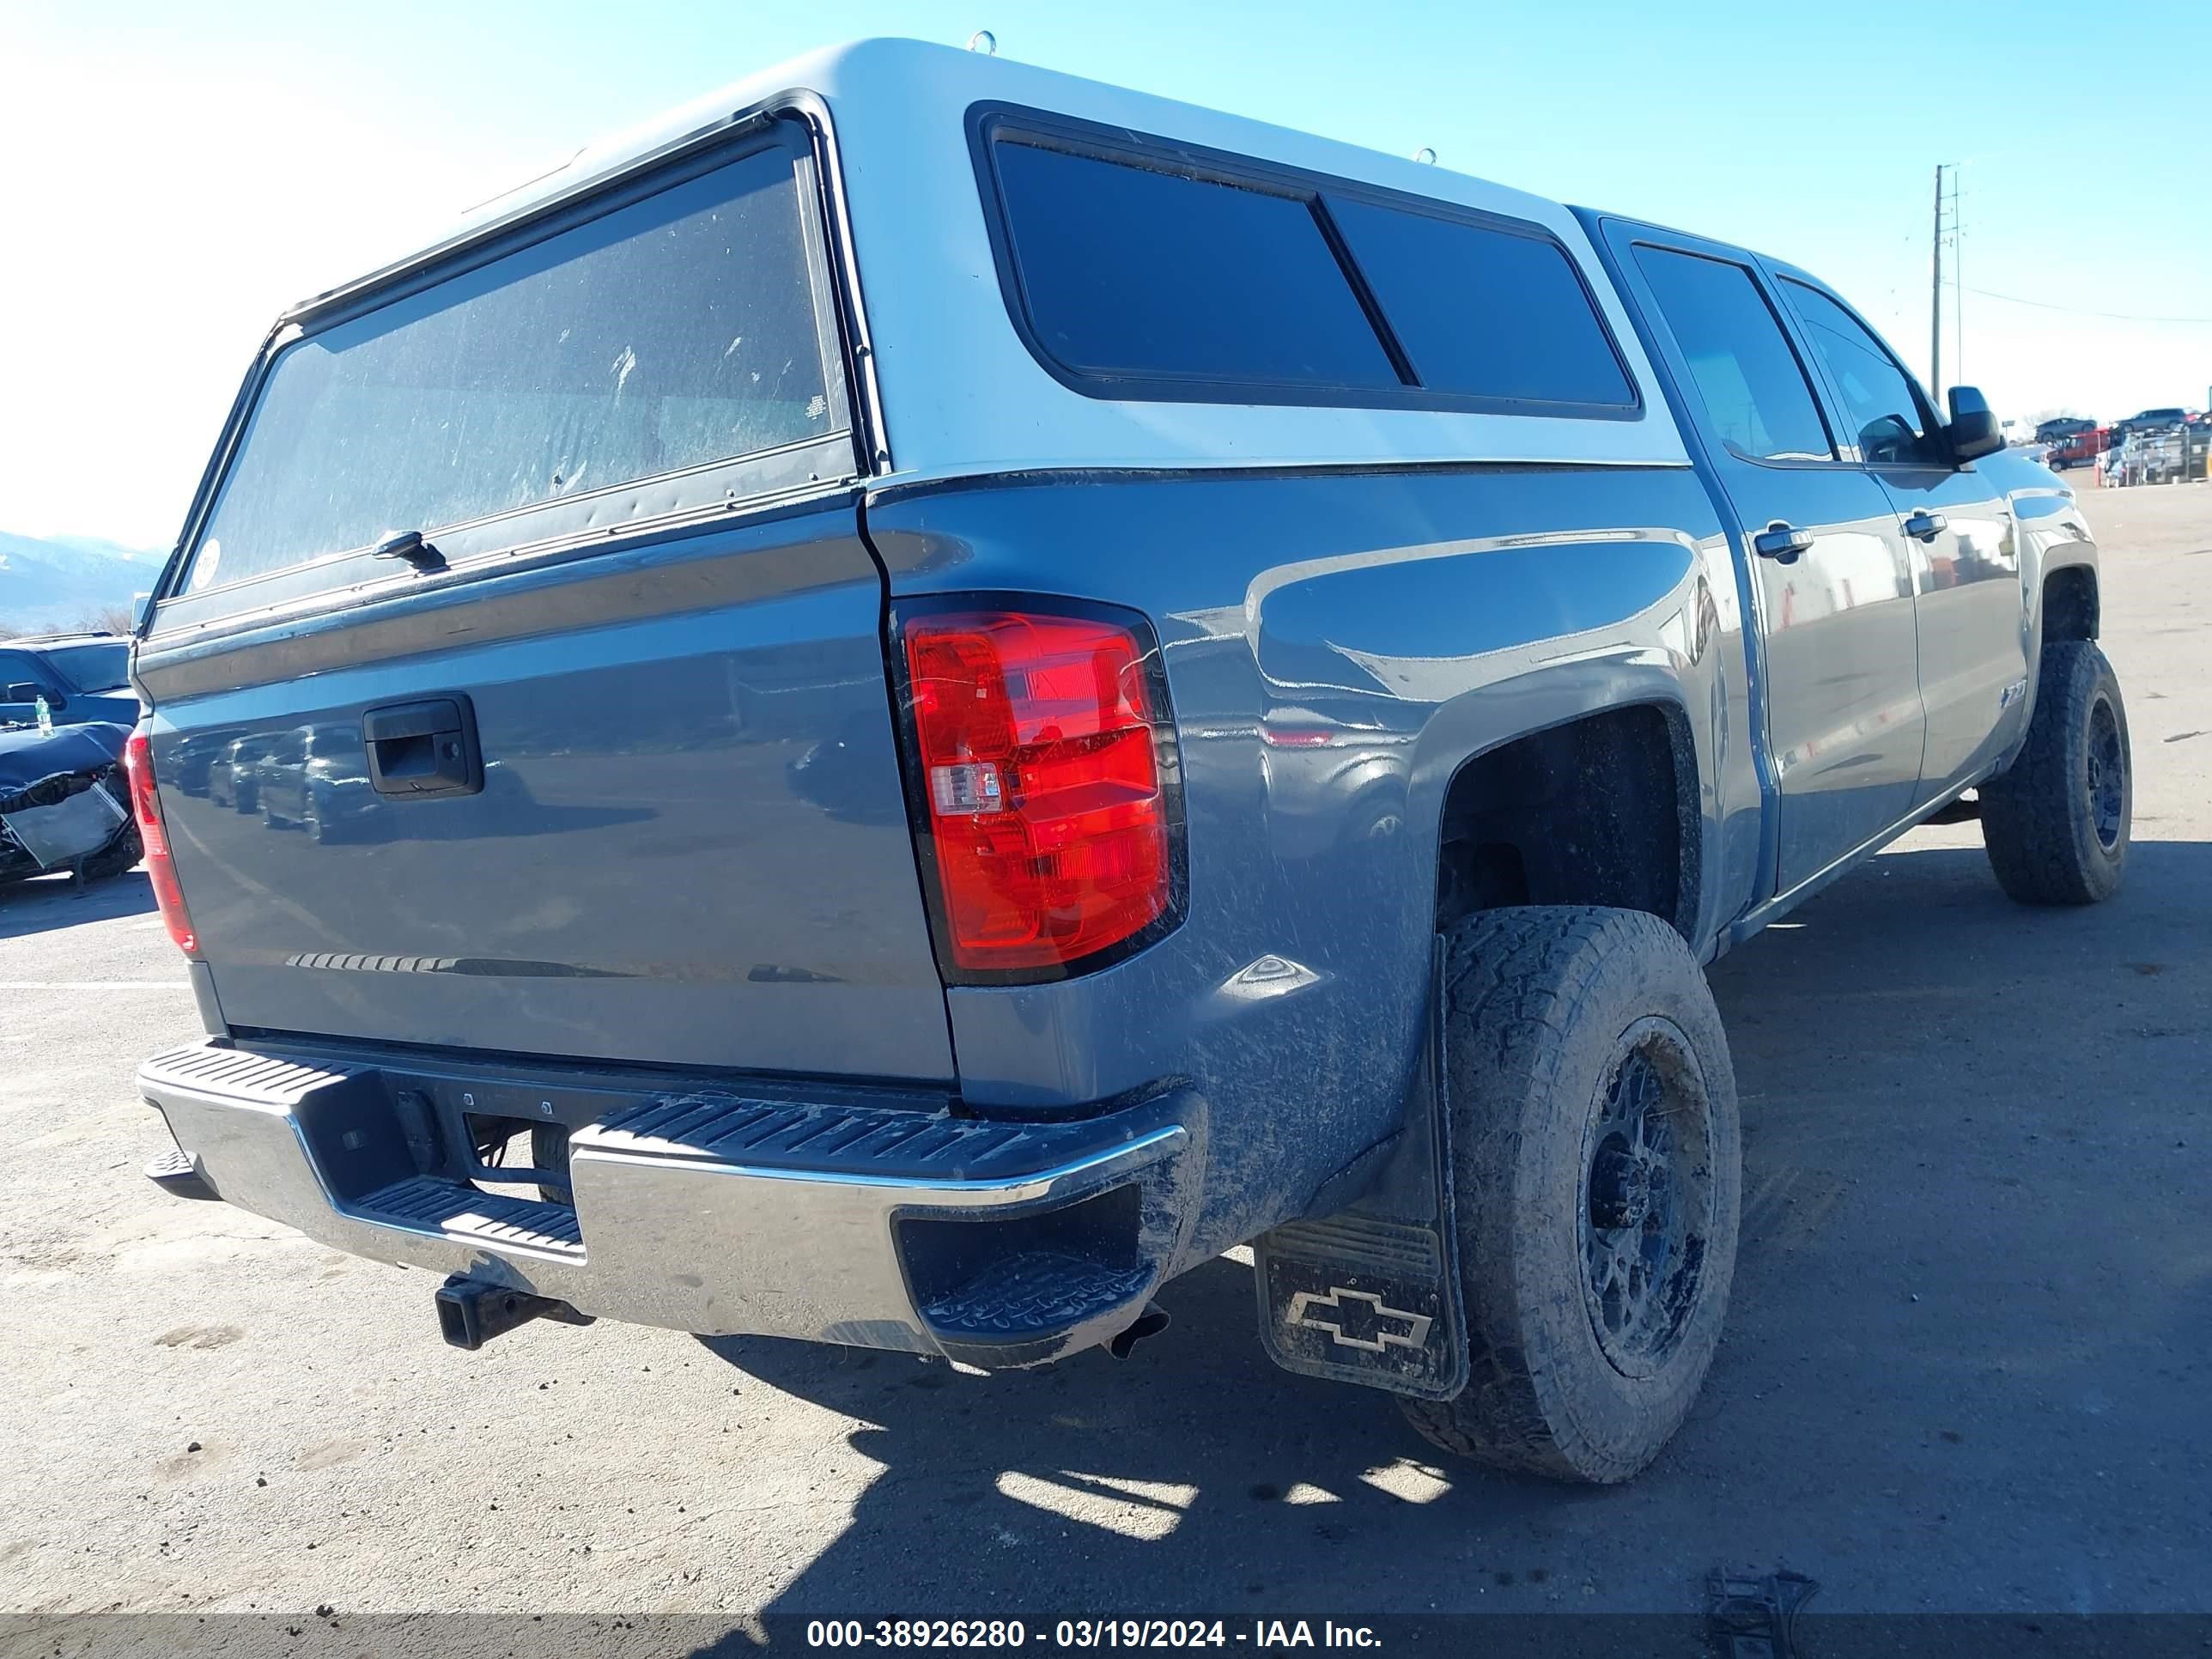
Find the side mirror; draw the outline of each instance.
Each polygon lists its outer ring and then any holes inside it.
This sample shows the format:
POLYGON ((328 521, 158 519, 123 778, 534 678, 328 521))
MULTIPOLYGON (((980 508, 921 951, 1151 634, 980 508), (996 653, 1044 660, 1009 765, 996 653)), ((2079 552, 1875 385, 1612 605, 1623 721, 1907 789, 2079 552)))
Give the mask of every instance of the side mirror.
POLYGON ((2005 441, 2001 427, 1978 388, 1960 386, 1952 387, 1948 394, 1951 417, 1945 432, 1955 459, 1962 464, 2004 448, 2005 441))
POLYGON ((152 607, 152 595, 150 592, 134 592, 131 604, 131 627, 134 634, 143 630, 152 607))
POLYGON ((33 683, 13 683, 6 687, 4 697, 0 699, 9 703, 33 704, 43 695, 42 688, 33 683))

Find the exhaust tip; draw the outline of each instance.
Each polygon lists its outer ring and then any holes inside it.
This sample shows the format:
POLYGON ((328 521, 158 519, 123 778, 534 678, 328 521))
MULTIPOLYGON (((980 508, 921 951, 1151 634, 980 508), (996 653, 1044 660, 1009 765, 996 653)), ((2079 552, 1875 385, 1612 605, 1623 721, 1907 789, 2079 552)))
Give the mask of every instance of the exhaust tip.
POLYGON ((1148 1303, 1134 1321, 1108 1343, 1109 1352, 1117 1359, 1127 1359, 1138 1343, 1166 1329, 1170 1322, 1170 1315, 1155 1303, 1148 1303))

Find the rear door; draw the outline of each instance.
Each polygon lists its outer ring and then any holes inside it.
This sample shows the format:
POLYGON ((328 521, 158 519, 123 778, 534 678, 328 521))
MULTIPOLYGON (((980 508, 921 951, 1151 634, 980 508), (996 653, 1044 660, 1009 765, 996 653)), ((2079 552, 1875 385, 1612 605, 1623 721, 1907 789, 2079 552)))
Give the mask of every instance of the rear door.
POLYGON ((1928 734, 1917 799, 1924 802, 1954 788, 2002 753, 2026 707, 2027 664, 2021 562, 2008 503, 1973 464, 1956 465, 1943 436, 1942 422, 1922 390, 1880 338, 1832 295, 1793 272, 1778 284, 1825 372, 1849 452, 1879 480, 1899 514, 1916 585, 1921 690, 1927 710, 1928 734))
POLYGON ((1892 501, 1867 471, 1841 455, 1806 369, 1749 255, 1725 246, 1622 222, 1605 221, 1607 240, 1640 306, 1659 322, 1658 351, 1686 397, 1750 550, 1765 660, 1765 717, 1780 798, 1778 889, 1787 891, 1906 814, 1919 773, 1926 724, 1918 684, 1911 574, 1892 501))
POLYGON ((139 653, 175 866, 227 1020, 234 1028, 588 1060, 900 1078, 950 1077, 949 1039, 905 816, 880 641, 883 581, 858 532, 855 453, 808 137, 778 124, 317 317, 277 345, 139 653), (434 551, 379 560, 374 544, 411 529, 434 551))

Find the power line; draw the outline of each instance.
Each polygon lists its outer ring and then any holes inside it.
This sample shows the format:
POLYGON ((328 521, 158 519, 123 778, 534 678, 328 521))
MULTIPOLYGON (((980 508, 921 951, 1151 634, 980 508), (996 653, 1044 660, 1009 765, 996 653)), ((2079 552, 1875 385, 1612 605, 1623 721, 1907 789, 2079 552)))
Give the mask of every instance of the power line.
POLYGON ((1970 286, 1967 290, 1984 297, 2034 308, 2114 320, 2166 324, 2212 325, 2212 317, 2162 316, 2114 313, 2030 300, 1970 286))

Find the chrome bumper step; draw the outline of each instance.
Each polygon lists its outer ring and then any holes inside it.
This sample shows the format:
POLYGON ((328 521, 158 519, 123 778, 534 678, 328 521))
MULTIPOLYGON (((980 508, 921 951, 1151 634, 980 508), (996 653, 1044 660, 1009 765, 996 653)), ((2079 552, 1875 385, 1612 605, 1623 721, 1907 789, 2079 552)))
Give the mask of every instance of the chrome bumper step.
POLYGON ((580 1133, 592 1147, 606 1152, 708 1162, 741 1160, 754 1168, 814 1168, 825 1164, 882 1177, 984 1179, 1034 1166, 1035 1150, 1050 1145, 1054 1126, 1009 1124, 893 1109, 818 1105, 763 1100, 717 1092, 697 1092, 653 1100, 611 1115, 580 1133))
POLYGON ((363 1218, 437 1231, 447 1237, 517 1249, 583 1255, 582 1234, 573 1207, 488 1192, 465 1182, 425 1176, 404 1180, 362 1198, 357 1207, 363 1218))
POLYGON ((225 1200, 352 1254, 469 1279, 473 1297, 506 1290, 600 1316, 705 1334, 770 1334, 952 1356, 985 1365, 1030 1364, 1111 1340, 1139 1318, 1181 1244, 1196 1101, 1176 1094, 1083 1120, 1012 1123, 956 1116, 944 1104, 872 1104, 863 1091, 824 1085, 822 1101, 719 1089, 657 1093, 596 1076, 515 1074, 400 1056, 386 1062, 207 1042, 155 1057, 140 1070, 141 1093, 167 1117, 179 1146, 225 1200), (416 1120, 437 1102, 504 1117, 533 1111, 572 1124, 565 1180, 574 1207, 485 1189, 448 1164, 416 1120))

